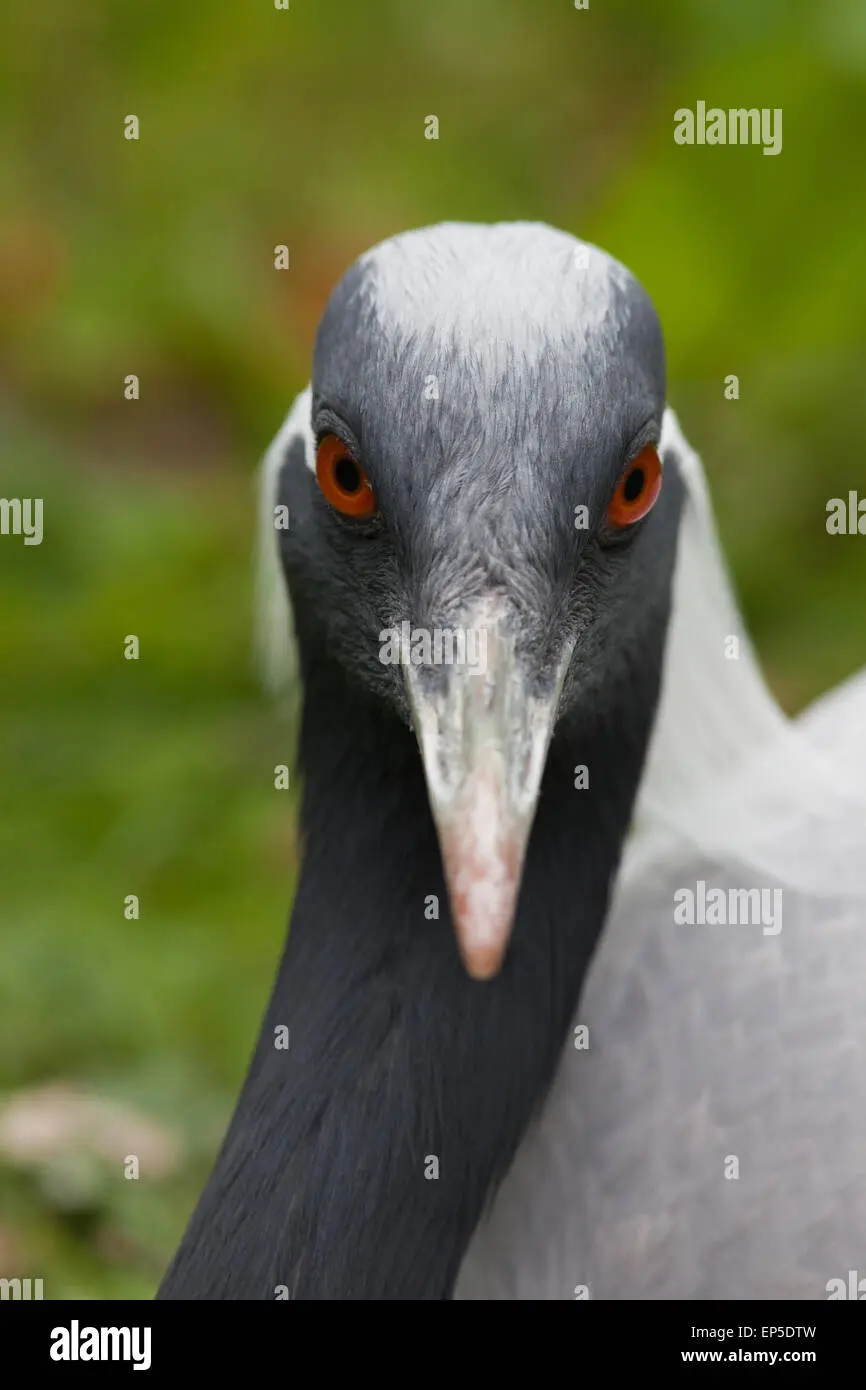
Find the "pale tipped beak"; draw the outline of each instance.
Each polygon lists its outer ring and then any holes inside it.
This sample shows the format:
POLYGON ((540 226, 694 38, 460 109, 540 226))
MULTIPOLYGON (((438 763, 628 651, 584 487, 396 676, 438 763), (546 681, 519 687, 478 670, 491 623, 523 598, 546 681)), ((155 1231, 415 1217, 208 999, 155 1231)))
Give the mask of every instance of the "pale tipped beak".
POLYGON ((459 950, 469 976, 486 981, 497 974, 503 963, 515 915, 526 850, 535 813, 548 748, 556 718, 560 692, 574 644, 568 644, 542 695, 529 693, 526 676, 515 656, 514 643, 504 630, 503 611, 486 602, 467 622, 465 649, 477 659, 444 666, 434 682, 426 666, 403 666, 441 852, 459 950))

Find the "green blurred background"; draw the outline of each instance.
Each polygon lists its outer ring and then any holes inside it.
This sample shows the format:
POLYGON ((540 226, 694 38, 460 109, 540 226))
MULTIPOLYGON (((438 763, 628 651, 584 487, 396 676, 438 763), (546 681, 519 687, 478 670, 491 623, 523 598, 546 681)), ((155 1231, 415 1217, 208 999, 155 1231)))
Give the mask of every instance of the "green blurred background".
POLYGON ((440 220, 542 219, 593 240, 630 265, 651 292, 667 330, 671 400, 706 464, 731 565, 774 690, 791 712, 865 662, 866 540, 825 534, 826 499, 866 487, 866 277, 864 273, 866 10, 861 0, 594 0, 581 12, 568 0, 291 0, 290 10, 236 0, 91 1, 79 7, 49 3, 9 9, 0 34, 0 390, 3 496, 45 497, 43 546, 0 537, 2 640, 2 938, 0 942, 0 1277, 43 1277, 46 1296, 150 1297, 205 1175, 245 1069, 280 947, 296 871, 295 795, 273 789, 273 764, 290 759, 290 730, 259 693, 250 656, 254 465, 307 374, 314 329, 330 286, 355 255, 392 232, 440 220), (701 99, 710 105, 783 108, 783 152, 675 145, 672 113, 701 99), (140 375, 141 400, 123 400, 123 377, 140 375), (140 636, 141 660, 122 659, 125 634, 140 636), (289 244, 291 270, 273 269, 275 244, 289 244), (140 920, 123 918, 128 893, 141 895, 140 920), (140 1181, 124 1179, 123 1157, 140 1157, 140 1181), (125 115, 140 119, 140 141, 123 139, 125 115), (426 115, 439 116, 439 142, 423 139, 426 115), (740 400, 724 399, 727 374, 740 376, 740 400))

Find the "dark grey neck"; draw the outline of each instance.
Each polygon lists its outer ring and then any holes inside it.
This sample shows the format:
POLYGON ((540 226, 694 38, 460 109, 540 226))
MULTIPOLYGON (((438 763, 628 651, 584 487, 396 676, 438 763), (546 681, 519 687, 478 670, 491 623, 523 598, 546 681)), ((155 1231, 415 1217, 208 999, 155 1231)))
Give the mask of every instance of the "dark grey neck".
POLYGON ((492 983, 473 982, 463 972, 455 945, 437 844, 414 736, 389 713, 352 689, 324 659, 308 660, 301 752, 306 779, 303 813, 305 857, 288 940, 256 1051, 220 1156, 158 1297, 267 1300, 282 1296, 305 1299, 444 1299, 451 1295, 461 1260, 487 1199, 507 1168, 531 1116, 549 1086, 605 912, 639 777, 657 697, 664 623, 659 621, 591 724, 563 720, 552 745, 528 854, 513 938, 504 970, 492 983), (590 768, 590 789, 574 789, 574 767, 581 762, 590 768), (275 1048, 275 1028, 290 1029, 289 1051, 275 1048), (439 900, 438 921, 424 916, 431 895, 439 900))

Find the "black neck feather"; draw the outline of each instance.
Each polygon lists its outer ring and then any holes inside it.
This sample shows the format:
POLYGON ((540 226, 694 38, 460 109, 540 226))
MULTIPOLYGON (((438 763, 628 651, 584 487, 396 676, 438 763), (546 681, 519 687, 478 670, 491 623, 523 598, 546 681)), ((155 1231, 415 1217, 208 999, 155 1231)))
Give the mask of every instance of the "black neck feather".
POLYGON ((463 972, 455 946, 437 845, 415 738, 393 715, 354 690, 325 658, 308 659, 301 753, 306 779, 303 812, 305 858, 288 939, 256 1051, 220 1156, 158 1297, 267 1300, 286 1295, 303 1299, 441 1299, 450 1297, 465 1249, 491 1192, 509 1165, 522 1134, 549 1086, 605 912, 639 777, 657 697, 664 623, 657 623, 607 692, 604 711, 561 721, 550 754, 528 854, 512 945, 501 976, 489 983, 472 982, 463 972), (574 789, 575 764, 589 765, 590 789, 574 789), (274 1047, 275 1028, 290 1029, 289 1051, 274 1047), (431 894, 439 899, 438 921, 424 916, 431 894))

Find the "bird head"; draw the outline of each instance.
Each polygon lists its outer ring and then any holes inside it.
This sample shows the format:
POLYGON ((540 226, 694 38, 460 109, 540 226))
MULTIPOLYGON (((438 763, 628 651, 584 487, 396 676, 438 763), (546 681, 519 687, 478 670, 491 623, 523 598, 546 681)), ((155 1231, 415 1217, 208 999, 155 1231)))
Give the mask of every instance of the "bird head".
POLYGON ((570 713, 588 717, 602 705, 613 668, 625 673, 647 615, 661 602, 670 568, 656 564, 658 546, 673 544, 674 529, 658 525, 665 492, 659 447, 665 403, 664 349, 659 321, 647 294, 625 268, 600 250, 544 226, 518 223, 489 226, 447 224, 394 237, 362 256, 335 285, 316 338, 305 458, 284 482, 295 524, 281 536, 282 559, 295 600, 310 600, 330 657, 357 683, 414 729, 424 767, 461 956, 470 975, 485 980, 499 972, 506 950, 547 755, 559 721, 570 713))

